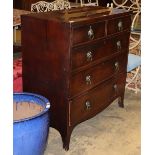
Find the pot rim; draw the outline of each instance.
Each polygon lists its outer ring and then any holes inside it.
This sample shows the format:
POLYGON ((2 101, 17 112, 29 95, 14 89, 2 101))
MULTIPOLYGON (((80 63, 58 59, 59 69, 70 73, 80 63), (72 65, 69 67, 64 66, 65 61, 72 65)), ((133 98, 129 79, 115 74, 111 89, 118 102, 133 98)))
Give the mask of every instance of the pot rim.
POLYGON ((31 120, 40 116, 43 115, 48 112, 48 111, 51 106, 49 100, 43 96, 38 94, 26 92, 22 92, 20 93, 13 93, 13 97, 14 95, 18 95, 21 96, 19 95, 32 96, 33 97, 34 95, 34 98, 38 98, 40 100, 45 103, 44 109, 40 112, 37 114, 33 116, 24 118, 17 120, 13 120, 14 125, 15 123, 19 123, 25 121, 31 120))

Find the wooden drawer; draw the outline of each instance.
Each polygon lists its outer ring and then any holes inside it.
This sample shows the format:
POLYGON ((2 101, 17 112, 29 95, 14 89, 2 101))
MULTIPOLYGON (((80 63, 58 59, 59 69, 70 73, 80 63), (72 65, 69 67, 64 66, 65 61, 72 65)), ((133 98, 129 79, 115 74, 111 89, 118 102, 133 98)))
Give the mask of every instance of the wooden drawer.
POLYGON ((97 39, 98 38, 104 37, 105 35, 105 21, 102 21, 102 22, 87 24, 89 25, 84 25, 76 27, 73 27, 72 32, 72 44, 74 45, 86 42, 97 39))
POLYGON ((119 32, 121 32, 125 30, 130 30, 131 29, 130 24, 131 26, 131 18, 128 16, 124 16, 126 17, 111 19, 112 20, 108 20, 107 27, 107 35, 113 34, 119 32))
POLYGON ((73 74, 71 78, 70 89, 70 96, 73 96, 85 91, 91 88, 105 80, 111 77, 115 74, 122 72, 126 72, 126 68, 127 54, 122 54, 124 55, 120 55, 109 60, 101 63, 89 69, 82 71, 78 73, 73 74))
POLYGON ((98 60, 102 59, 106 57, 116 53, 118 52, 127 51, 128 49, 129 35, 131 35, 127 32, 113 37, 111 37, 108 39, 103 40, 96 43, 92 45, 86 46, 88 47, 84 47, 76 48, 72 49, 71 55, 72 67, 73 70, 82 66, 89 65, 87 64, 93 63, 98 60))
POLYGON ((124 90, 126 76, 125 74, 121 74, 123 75, 119 76, 118 80, 114 78, 111 79, 107 81, 95 88, 89 91, 84 95, 80 96, 77 98, 73 99, 70 103, 70 125, 74 125, 87 119, 90 118, 107 107, 113 99, 120 95, 124 90))

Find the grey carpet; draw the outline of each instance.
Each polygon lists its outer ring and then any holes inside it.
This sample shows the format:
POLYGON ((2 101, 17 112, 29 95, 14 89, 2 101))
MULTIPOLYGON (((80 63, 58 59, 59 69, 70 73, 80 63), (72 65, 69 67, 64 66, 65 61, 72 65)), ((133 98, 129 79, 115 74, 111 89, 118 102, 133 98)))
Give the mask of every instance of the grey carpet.
POLYGON ((47 147, 44 155, 140 155, 140 124, 141 124, 140 120, 141 112, 140 97, 140 93, 136 94, 131 91, 126 90, 125 99, 125 108, 119 108, 117 104, 117 100, 112 103, 109 107, 94 117, 76 126, 71 135, 70 148, 68 152, 67 152, 62 148, 62 144, 61 137, 58 131, 52 128, 50 128, 49 136, 48 141, 47 147))

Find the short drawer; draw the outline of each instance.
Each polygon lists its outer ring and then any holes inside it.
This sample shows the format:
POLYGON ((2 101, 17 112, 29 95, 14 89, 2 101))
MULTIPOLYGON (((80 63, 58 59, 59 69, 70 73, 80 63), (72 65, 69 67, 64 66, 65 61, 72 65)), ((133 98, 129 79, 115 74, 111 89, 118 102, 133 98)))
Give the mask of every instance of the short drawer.
POLYGON ((107 27, 107 35, 113 34, 119 32, 126 30, 130 30, 131 29, 130 25, 131 27, 131 20, 130 16, 124 16, 126 17, 111 19, 112 20, 108 20, 107 27))
POLYGON ((110 60, 108 60, 92 67, 89 69, 76 73, 75 73, 71 76, 70 89, 70 96, 74 96, 91 88, 105 80, 111 77, 115 74, 122 72, 126 72, 126 66, 127 58, 127 54, 123 54, 118 56, 110 60))
POLYGON ((79 26, 77 27, 73 27, 72 32, 72 44, 74 45, 86 42, 97 39, 98 38, 104 37, 105 35, 105 21, 101 21, 103 22, 94 23, 86 25, 79 26))
POLYGON ((121 77, 119 76, 118 80, 114 78, 107 81, 103 83, 97 87, 88 92, 84 95, 80 96, 77 98, 73 99, 70 103, 70 125, 74 125, 78 123, 88 119, 95 115, 99 112, 106 108, 113 100, 122 94, 124 90, 125 82, 126 75, 124 74, 123 73, 121 77))
POLYGON ((128 47, 129 37, 130 34, 127 32, 116 36, 112 37, 109 38, 98 42, 92 45, 86 46, 88 47, 84 47, 76 48, 72 49, 71 55, 72 67, 73 70, 82 66, 83 66, 87 65, 104 58, 111 55, 119 52, 128 51, 128 47))

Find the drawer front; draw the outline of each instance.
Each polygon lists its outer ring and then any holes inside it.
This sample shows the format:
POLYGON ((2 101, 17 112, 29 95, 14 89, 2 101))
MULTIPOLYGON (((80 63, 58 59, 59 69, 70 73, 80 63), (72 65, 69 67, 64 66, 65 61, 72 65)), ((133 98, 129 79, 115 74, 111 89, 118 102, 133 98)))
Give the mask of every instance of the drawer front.
POLYGON ((103 22, 88 24, 90 25, 85 25, 77 27, 74 27, 72 33, 73 33, 72 36, 72 41, 73 45, 74 45, 86 42, 97 39, 98 38, 104 37, 105 35, 105 23, 103 20, 103 22))
POLYGON ((71 58, 72 64, 72 68, 73 70, 78 68, 92 63, 96 61, 104 58, 111 55, 119 52, 123 52, 128 51, 129 33, 121 33, 123 34, 104 40, 103 40, 99 42, 89 46, 85 47, 77 48, 72 50, 71 54, 72 54, 71 58))
POLYGON ((113 34, 119 32, 121 32, 125 30, 130 30, 131 28, 131 20, 130 16, 124 16, 126 17, 119 18, 108 20, 107 27, 107 35, 113 34))
POLYGON ((101 63, 89 69, 73 74, 71 78, 70 89, 70 96, 73 96, 85 91, 91 88, 105 80, 111 77, 115 74, 122 72, 126 72, 126 68, 127 56, 126 54, 124 55, 120 55, 112 59, 101 63))
POLYGON ((114 78, 107 81, 95 88, 90 91, 89 91, 84 95, 77 97, 79 98, 73 99, 70 103, 70 125, 74 125, 90 118, 107 107, 111 102, 113 100, 124 92, 125 82, 126 76, 127 75, 123 74, 122 75, 118 80, 114 79, 114 78))

